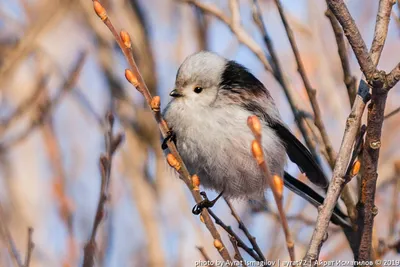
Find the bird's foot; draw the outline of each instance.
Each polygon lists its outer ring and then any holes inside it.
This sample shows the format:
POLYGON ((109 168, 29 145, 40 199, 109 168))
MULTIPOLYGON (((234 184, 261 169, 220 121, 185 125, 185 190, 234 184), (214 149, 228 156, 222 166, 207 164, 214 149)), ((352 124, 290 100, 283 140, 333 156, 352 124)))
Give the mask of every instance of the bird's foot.
POLYGON ((162 150, 166 150, 168 147, 167 143, 170 141, 174 141, 172 142, 176 143, 176 135, 174 131, 170 130, 167 132, 167 136, 164 139, 161 146, 162 148, 162 150))
POLYGON ((203 208, 208 208, 206 209, 213 207, 217 201, 223 194, 224 191, 221 192, 215 199, 210 201, 204 191, 200 192, 200 193, 203 198, 203 200, 197 204, 192 208, 192 212, 194 215, 198 215, 202 212, 203 208))

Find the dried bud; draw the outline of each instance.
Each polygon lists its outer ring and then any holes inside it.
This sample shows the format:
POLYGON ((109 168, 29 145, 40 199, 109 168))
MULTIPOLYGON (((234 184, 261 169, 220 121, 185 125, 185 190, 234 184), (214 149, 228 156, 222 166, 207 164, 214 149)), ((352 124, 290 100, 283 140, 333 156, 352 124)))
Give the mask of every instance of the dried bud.
POLYGON ((215 239, 214 242, 214 247, 219 251, 223 250, 224 248, 221 241, 217 239, 215 239))
POLYGON ((356 176, 359 172, 361 165, 361 164, 360 160, 356 160, 352 167, 350 174, 350 177, 352 177, 356 176))
POLYGON ((121 39, 124 44, 126 48, 131 48, 131 40, 129 35, 127 31, 122 30, 120 33, 120 35, 121 39))
POLYGON ((262 164, 264 161, 263 152, 261 147, 258 141, 257 140, 253 140, 251 150, 252 150, 253 156, 257 161, 258 164, 262 164))
POLYGON ((257 116, 253 115, 254 116, 249 116, 247 121, 248 127, 252 130, 253 134, 257 137, 259 137, 261 136, 261 132, 262 128, 260 121, 257 116))
POLYGON ((159 112, 160 110, 160 97, 158 96, 154 96, 151 101, 151 109, 155 112, 159 112))
POLYGON ((107 15, 106 11, 103 6, 99 2, 95 0, 94 2, 93 0, 93 6, 96 13, 102 21, 106 20, 107 19, 107 15))
POLYGON ((198 191, 199 191, 200 181, 200 179, 196 174, 192 176, 192 180, 193 190, 198 191))
POLYGON ((273 178, 274 185, 276 189, 276 190, 280 197, 282 196, 283 192, 283 185, 284 187, 283 180, 278 175, 274 175, 273 178))
POLYGON ((126 69, 125 72, 125 76, 128 81, 138 89, 139 83, 137 78, 134 74, 130 69, 126 69))
POLYGON ((179 171, 181 167, 180 164, 176 158, 172 154, 168 154, 167 156, 167 160, 168 164, 172 167, 177 171, 179 171))

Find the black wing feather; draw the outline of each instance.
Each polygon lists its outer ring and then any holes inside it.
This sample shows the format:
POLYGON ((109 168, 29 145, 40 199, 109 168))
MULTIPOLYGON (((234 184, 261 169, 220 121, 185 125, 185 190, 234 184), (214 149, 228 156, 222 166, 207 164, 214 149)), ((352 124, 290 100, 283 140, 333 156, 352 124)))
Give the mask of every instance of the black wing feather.
POLYGON ((330 184, 320 167, 315 161, 313 157, 309 151, 290 131, 287 127, 278 122, 274 122, 270 124, 270 125, 276 132, 281 139, 286 145, 287 153, 291 161, 297 164, 301 171, 306 174, 306 175, 311 182, 318 186, 325 188, 330 184))

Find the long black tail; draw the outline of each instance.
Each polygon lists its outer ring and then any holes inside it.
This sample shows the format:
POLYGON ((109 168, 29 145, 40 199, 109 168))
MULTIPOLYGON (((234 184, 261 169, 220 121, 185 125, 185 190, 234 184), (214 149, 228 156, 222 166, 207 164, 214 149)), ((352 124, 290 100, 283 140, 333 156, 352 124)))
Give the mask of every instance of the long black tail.
MULTIPOLYGON (((303 198, 316 207, 320 206, 324 202, 324 198, 307 185, 300 181, 295 178, 286 172, 284 174, 284 185, 293 192, 303 198)), ((347 216, 336 206, 334 209, 331 219, 332 223, 343 227, 350 228, 352 227, 347 216)))

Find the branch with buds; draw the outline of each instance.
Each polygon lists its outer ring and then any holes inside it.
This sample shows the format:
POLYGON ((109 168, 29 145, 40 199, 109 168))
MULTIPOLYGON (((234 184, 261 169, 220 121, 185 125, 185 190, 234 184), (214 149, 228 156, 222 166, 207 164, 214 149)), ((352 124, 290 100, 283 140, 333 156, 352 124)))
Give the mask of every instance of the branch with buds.
MULTIPOLYGON (((160 99, 158 96, 152 97, 138 69, 132 54, 131 46, 132 46, 131 40, 129 34, 122 30, 119 36, 116 31, 103 6, 97 1, 93 1, 94 10, 99 17, 110 30, 128 62, 130 69, 125 70, 125 77, 145 98, 148 105, 152 110, 162 135, 165 139, 170 131, 170 130, 166 122, 162 117, 160 110, 160 99)), ((170 153, 167 157, 168 163, 179 173, 180 177, 185 183, 191 192, 193 197, 198 204, 203 200, 198 190, 194 190, 193 179, 182 160, 173 142, 169 141, 167 143, 170 153)), ((217 249, 221 256, 226 261, 231 261, 231 257, 222 241, 221 237, 219 233, 211 219, 207 210, 203 209, 201 216, 203 219, 204 223, 214 239, 214 244, 218 245, 217 249)), ((197 175, 195 184, 199 184, 197 175)))
POLYGON ((251 148, 252 153, 264 175, 265 179, 267 179, 268 184, 272 191, 277 206, 285 236, 287 248, 290 256, 291 261, 295 261, 295 257, 294 242, 291 234, 289 228, 288 222, 284 210, 282 198, 283 194, 283 182, 282 178, 277 175, 272 176, 265 161, 262 146, 262 135, 261 124, 257 116, 249 116, 247 122, 248 126, 251 130, 255 138, 252 143, 251 148))

